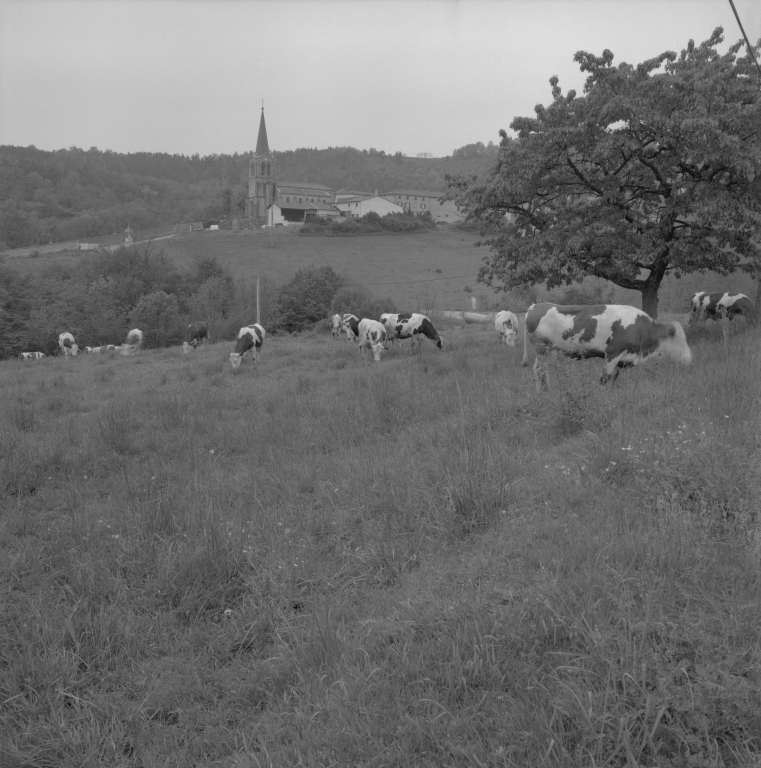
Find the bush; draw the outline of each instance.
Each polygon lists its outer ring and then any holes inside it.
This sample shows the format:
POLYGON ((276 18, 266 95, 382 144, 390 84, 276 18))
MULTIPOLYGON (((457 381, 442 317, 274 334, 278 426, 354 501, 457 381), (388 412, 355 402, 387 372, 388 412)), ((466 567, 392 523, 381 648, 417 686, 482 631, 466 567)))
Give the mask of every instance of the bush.
POLYGON ((137 304, 130 314, 130 322, 132 327, 136 327, 143 331, 146 346, 153 347, 161 347, 180 342, 182 338, 182 325, 177 298, 162 291, 157 291, 141 297, 137 304))
POLYGON ((363 318, 379 319, 380 315, 387 312, 394 313, 398 310, 391 299, 377 299, 363 286, 354 284, 344 286, 337 291, 331 303, 330 314, 340 313, 338 314, 351 313, 362 319, 363 318))
POLYGON ((280 289, 277 304, 280 328, 289 332, 302 330, 328 316, 332 301, 337 291, 344 284, 344 278, 329 267, 320 268, 311 265, 297 271, 294 277, 280 289))

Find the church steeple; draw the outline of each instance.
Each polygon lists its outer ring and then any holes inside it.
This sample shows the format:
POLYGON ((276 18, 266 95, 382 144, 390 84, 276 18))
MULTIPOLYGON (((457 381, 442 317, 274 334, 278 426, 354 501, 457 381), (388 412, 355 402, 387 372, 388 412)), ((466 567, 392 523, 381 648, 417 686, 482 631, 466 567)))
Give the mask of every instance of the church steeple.
POLYGON ((264 115, 263 106, 262 107, 258 136, 255 153, 259 155, 269 154, 268 140, 264 115))

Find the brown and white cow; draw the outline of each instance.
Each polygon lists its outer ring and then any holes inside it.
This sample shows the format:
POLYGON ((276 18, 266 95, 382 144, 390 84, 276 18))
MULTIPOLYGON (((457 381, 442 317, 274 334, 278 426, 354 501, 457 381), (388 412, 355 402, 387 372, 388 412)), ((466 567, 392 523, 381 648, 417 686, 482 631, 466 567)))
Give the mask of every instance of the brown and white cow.
POLYGON ((238 334, 236 344, 234 351, 230 353, 230 361, 233 369, 237 369, 240 365, 243 358, 250 350, 253 362, 257 363, 258 352, 261 350, 265 336, 265 330, 259 323, 255 323, 249 326, 242 327, 238 334))
POLYGON ((70 356, 76 356, 79 350, 73 335, 67 331, 59 335, 58 342, 60 348, 66 358, 70 356))
POLYGON ((33 353, 29 352, 23 352, 19 354, 19 361, 24 362, 32 361, 34 358, 33 353))
POLYGON ((200 340, 202 340, 208 343, 210 336, 207 324, 203 322, 193 322, 188 327, 183 344, 183 349, 184 353, 188 353, 191 347, 195 351, 200 340))
POLYGON ((360 321, 359 318, 352 314, 348 313, 342 316, 341 321, 341 326, 349 342, 359 342, 359 333, 358 329, 360 321))
POLYGON ((389 340, 397 339, 401 340, 410 338, 415 342, 422 343, 422 337, 425 336, 433 341, 438 349, 442 349, 443 338, 439 335, 428 317, 419 313, 407 313, 399 314, 383 313, 379 319, 386 329, 389 340))
POLYGON ((105 347, 98 346, 100 347, 92 347, 86 346, 84 349, 85 354, 101 354, 104 348, 105 347))
POLYGON ((733 295, 726 293, 715 293, 697 292, 691 300, 691 313, 690 322, 710 318, 717 320, 721 319, 724 312, 730 321, 736 315, 742 315, 748 318, 755 318, 756 312, 754 307, 749 298, 744 294, 740 293, 733 295))
POLYGON ((340 314, 336 313, 330 319, 329 323, 331 330, 332 336, 334 339, 341 335, 342 329, 342 318, 340 314))
POLYGON ((380 322, 372 319, 364 318, 359 322, 358 329, 358 351, 362 352, 366 348, 372 349, 375 362, 380 361, 382 352, 385 348, 387 333, 385 326, 380 322))
POLYGON ((46 358, 46 355, 39 351, 38 351, 31 353, 33 356, 35 360, 40 360, 46 358))
POLYGON ((549 387, 546 357, 550 351, 557 350, 572 358, 602 357, 605 361, 605 369, 600 381, 604 384, 617 378, 620 368, 636 365, 650 357, 666 357, 684 364, 690 364, 692 357, 682 326, 677 322, 660 322, 654 320, 642 310, 626 305, 565 306, 548 303, 530 305, 525 319, 523 367, 528 364, 528 340, 537 354, 533 369, 537 391, 549 387))
POLYGON ((507 346, 515 347, 519 327, 517 318, 515 314, 509 311, 504 310, 497 313, 495 320, 495 329, 498 335, 500 342, 504 342, 507 346))
POLYGON ((116 346, 112 344, 108 344, 107 346, 106 344, 106 351, 108 352, 112 352, 116 351, 116 346))
POLYGON ((126 341, 120 346, 119 351, 121 355, 136 355, 138 350, 142 346, 143 340, 143 334, 141 330, 136 328, 129 331, 126 341))

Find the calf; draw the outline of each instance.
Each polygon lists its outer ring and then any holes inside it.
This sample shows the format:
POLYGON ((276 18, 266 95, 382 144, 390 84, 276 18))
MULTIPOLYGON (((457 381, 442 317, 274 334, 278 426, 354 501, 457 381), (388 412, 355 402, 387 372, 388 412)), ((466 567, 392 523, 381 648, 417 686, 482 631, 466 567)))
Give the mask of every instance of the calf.
POLYGON ((342 327, 342 318, 340 314, 334 314, 330 319, 329 323, 330 325, 332 336, 334 339, 341 335, 342 327))
POLYGON ((70 356, 76 356, 79 350, 73 335, 67 331, 59 335, 58 342, 60 348, 66 358, 70 356))
POLYGON ((265 330, 259 323, 255 323, 249 326, 242 327, 238 333, 236 345, 234 351, 230 353, 230 361, 233 369, 237 369, 246 353, 250 350, 253 362, 257 363, 258 353, 262 347, 265 336, 265 330))
POLYGON ((359 318, 352 314, 344 314, 341 319, 342 329, 346 335, 348 342, 355 342, 359 340, 358 330, 359 324, 359 318))
POLYGON ((206 323, 202 322, 194 322, 189 325, 185 335, 185 339, 183 343, 183 349, 184 353, 188 353, 191 347, 195 351, 200 340, 208 342, 210 338, 208 327, 206 323))
POLYGON ((385 349, 385 344, 387 337, 386 329, 382 323, 373 319, 364 318, 359 322, 358 329, 358 351, 362 352, 366 348, 372 349, 373 355, 376 362, 380 360, 382 351, 385 349))
POLYGON ((721 319, 724 312, 730 321, 736 315, 742 315, 750 319, 755 318, 756 312, 754 306, 746 295, 741 293, 734 295, 726 293, 715 293, 697 292, 691 300, 691 313, 690 322, 704 318, 721 319))
POLYGON ((502 311, 498 312, 495 318, 495 328, 500 342, 504 341, 505 344, 511 347, 515 347, 518 329, 518 320, 515 314, 509 311, 502 311))
POLYGON ((119 350, 120 354, 134 356, 143 343, 143 332, 139 329, 135 328, 128 332, 126 341, 121 345, 119 350))
POLYGON ((106 351, 108 352, 112 352, 116 350, 116 346, 112 344, 108 344, 107 346, 106 344, 106 351))
POLYGON ((386 329, 389 340, 397 339, 401 340, 410 338, 422 344, 421 336, 425 336, 433 341, 438 349, 442 349, 443 339, 437 332, 427 316, 417 313, 395 314, 385 313, 381 315, 380 321, 386 329))
POLYGON ((34 358, 33 353, 29 352, 23 352, 19 354, 19 358, 18 359, 23 362, 25 362, 32 361, 34 358))
POLYGON ((546 356, 550 351, 557 350, 572 358, 602 357, 605 361, 605 369, 600 381, 604 384, 617 378, 620 368, 636 365, 650 357, 664 356, 688 365, 692 358, 682 326, 677 322, 657 322, 643 311, 627 305, 566 306, 542 303, 531 305, 525 318, 523 367, 528 364, 528 340, 537 354, 534 366, 534 375, 537 391, 550 388, 547 375, 546 356))

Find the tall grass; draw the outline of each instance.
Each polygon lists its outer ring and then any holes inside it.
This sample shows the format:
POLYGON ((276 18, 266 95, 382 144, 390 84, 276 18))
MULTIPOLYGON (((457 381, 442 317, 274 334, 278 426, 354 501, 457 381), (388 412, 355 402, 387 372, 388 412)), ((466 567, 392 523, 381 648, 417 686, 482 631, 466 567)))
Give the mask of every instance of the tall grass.
POLYGON ((516 352, 495 344, 487 328, 446 326, 447 350, 390 348, 378 365, 328 336, 274 338, 259 364, 228 370, 226 345, 201 347, 191 361, 178 349, 143 354, 141 366, 126 358, 53 360, 36 367, 9 362, 0 371, 0 765, 259 765, 739 766, 757 763, 761 749, 761 566, 759 405, 761 358, 756 330, 737 331, 729 340, 695 336, 690 370, 655 362, 624 372, 614 388, 600 387, 595 362, 558 362, 553 394, 537 396, 516 352))

